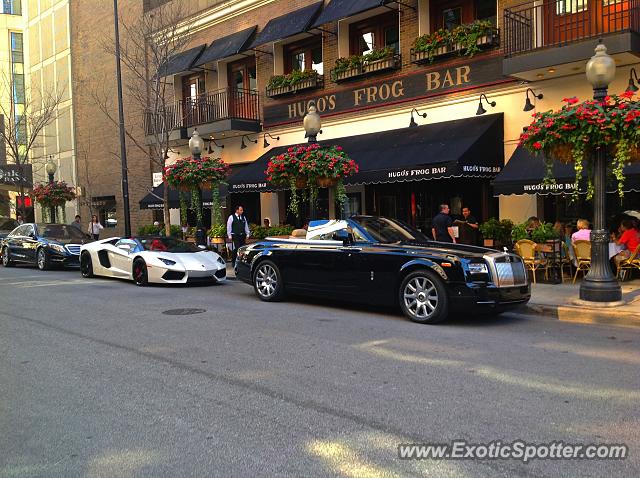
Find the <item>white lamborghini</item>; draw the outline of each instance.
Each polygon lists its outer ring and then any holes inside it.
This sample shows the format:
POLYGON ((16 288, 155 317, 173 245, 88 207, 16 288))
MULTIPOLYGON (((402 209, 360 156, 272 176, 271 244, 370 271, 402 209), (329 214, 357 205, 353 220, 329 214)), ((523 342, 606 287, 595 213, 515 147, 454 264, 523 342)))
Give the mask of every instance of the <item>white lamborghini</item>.
POLYGON ((132 280, 141 287, 148 283, 169 284, 181 284, 197 282, 206 282, 219 283, 226 280, 226 262, 217 253, 205 250, 191 243, 169 237, 142 236, 131 238, 110 238, 83 245, 80 252, 80 268, 83 277, 104 276, 132 280))

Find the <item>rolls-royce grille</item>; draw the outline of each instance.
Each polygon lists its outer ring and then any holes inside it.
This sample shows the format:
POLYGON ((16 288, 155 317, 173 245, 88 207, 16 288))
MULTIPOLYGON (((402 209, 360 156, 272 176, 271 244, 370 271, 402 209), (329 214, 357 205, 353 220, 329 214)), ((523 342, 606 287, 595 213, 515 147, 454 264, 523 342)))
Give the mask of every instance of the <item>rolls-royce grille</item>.
POLYGON ((69 253, 76 255, 79 255, 80 253, 81 246, 76 244, 72 244, 70 245, 66 245, 66 249, 70 252, 69 253))
POLYGON ((527 284, 527 277, 525 267, 520 257, 513 255, 501 255, 496 257, 497 256, 490 257, 490 261, 493 262, 493 267, 495 275, 495 282, 498 287, 523 286, 527 284))

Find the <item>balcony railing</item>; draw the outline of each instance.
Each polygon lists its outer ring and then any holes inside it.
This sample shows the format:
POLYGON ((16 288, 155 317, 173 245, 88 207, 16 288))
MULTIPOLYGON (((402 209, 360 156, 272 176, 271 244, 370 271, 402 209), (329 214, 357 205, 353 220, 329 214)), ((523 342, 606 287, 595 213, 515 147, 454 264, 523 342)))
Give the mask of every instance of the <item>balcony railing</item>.
POLYGON ((536 0, 505 9, 504 14, 504 40, 505 56, 509 57, 544 48, 562 46, 572 42, 600 37, 605 34, 618 33, 629 31, 640 32, 640 0, 536 0))
POLYGON ((160 134, 178 129, 230 119, 236 119, 252 121, 259 121, 259 92, 252 90, 233 88, 227 88, 205 93, 199 96, 180 100, 169 106, 163 111, 154 112, 150 111, 145 112, 144 125, 146 135, 160 134))

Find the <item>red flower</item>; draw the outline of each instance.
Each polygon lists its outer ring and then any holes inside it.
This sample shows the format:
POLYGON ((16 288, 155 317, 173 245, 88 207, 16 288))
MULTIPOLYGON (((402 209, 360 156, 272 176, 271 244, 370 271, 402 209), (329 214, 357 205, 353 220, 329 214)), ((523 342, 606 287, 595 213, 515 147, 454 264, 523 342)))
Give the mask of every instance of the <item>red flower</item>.
POLYGON ((542 148, 542 144, 539 142, 535 142, 534 144, 533 142, 533 146, 536 150, 540 150, 542 148))

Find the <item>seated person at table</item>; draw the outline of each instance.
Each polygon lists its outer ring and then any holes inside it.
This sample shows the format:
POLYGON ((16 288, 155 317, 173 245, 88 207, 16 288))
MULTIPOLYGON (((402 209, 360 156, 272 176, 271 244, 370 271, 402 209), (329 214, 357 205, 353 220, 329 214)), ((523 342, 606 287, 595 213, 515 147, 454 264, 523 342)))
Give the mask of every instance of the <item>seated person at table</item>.
POLYGON ((620 227, 622 234, 616 243, 620 245, 623 245, 627 248, 618 253, 614 258, 615 263, 617 264, 631 256, 640 243, 640 232, 633 227, 633 222, 630 220, 623 220, 620 227))
POLYGON ((572 243, 578 240, 585 240, 590 241, 590 235, 591 231, 589 228, 589 221, 585 219, 578 219, 577 224, 578 231, 572 234, 571 239, 572 243))

